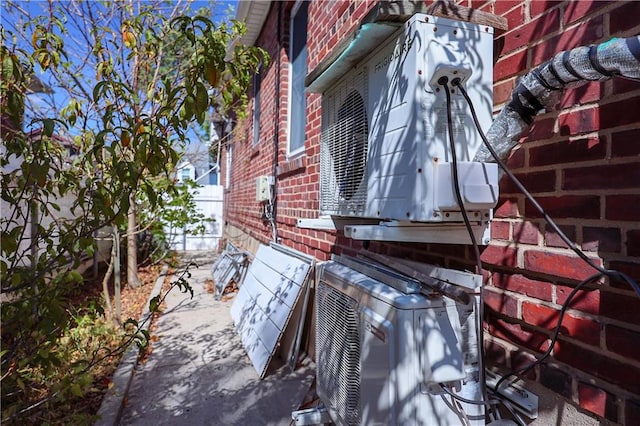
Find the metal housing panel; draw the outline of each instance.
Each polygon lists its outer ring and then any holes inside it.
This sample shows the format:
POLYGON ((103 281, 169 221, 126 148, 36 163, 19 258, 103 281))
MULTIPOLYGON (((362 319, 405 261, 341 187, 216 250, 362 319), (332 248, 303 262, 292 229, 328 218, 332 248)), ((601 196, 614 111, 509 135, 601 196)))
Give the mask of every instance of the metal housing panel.
POLYGON ((269 363, 275 352, 286 328, 293 311, 300 297, 304 293, 314 259, 276 245, 272 247, 261 245, 254 259, 249 267, 243 283, 231 308, 231 315, 246 351, 260 378, 264 377, 269 363))
POLYGON ((216 260, 212 267, 212 274, 214 281, 214 296, 215 300, 220 300, 226 286, 234 279, 237 283, 242 277, 246 264, 246 260, 247 254, 229 246, 216 260))
MULTIPOLYGON (((321 214, 423 222, 459 222, 457 216, 443 214, 444 208, 438 204, 438 198, 446 198, 446 210, 459 211, 457 204, 448 202, 453 190, 450 182, 438 182, 444 175, 437 170, 452 161, 447 132, 446 98, 443 89, 431 81, 442 76, 461 78, 476 109, 482 127, 487 130, 492 120, 492 67, 493 29, 478 25, 420 14, 416 14, 385 42, 375 49, 333 86, 323 93, 323 133, 321 155, 321 214), (365 173, 360 173, 355 161, 361 155, 334 154, 338 152, 350 152, 352 138, 345 136, 350 127, 340 126, 338 112, 352 91, 356 91, 365 99, 368 135, 365 173), (355 192, 340 190, 346 181, 343 171, 353 167, 357 182, 362 174, 366 180, 355 192)), ((482 143, 463 97, 453 89, 452 98, 453 127, 457 156, 461 164, 470 161, 482 143)), ((461 181, 462 191, 467 193, 465 207, 482 217, 497 203, 497 172, 463 174, 461 181)), ((468 171, 476 166, 466 166, 468 171)))
POLYGON ((407 295, 357 271, 330 260, 319 267, 316 297, 316 327, 317 391, 336 424, 373 424, 460 425, 464 417, 458 411, 464 409, 470 424, 476 426, 485 425, 483 406, 462 403, 459 407, 451 402, 444 394, 438 383, 447 382, 460 394, 472 399, 480 399, 479 384, 473 372, 478 370, 477 335, 468 331, 476 328, 475 316, 468 314, 477 304, 462 305, 446 298, 429 298, 417 295, 407 295))

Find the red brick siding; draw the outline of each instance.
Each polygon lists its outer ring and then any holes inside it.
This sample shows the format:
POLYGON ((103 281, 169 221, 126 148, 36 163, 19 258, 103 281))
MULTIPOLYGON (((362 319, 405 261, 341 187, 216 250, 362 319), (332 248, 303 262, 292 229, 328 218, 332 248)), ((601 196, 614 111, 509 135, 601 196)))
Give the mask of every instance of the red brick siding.
MULTIPOLYGON (((599 264, 618 269, 637 278, 640 274, 640 183, 640 116, 635 106, 640 102, 640 84, 612 80, 586 85, 564 93, 555 111, 539 116, 522 144, 524 163, 516 173, 531 191, 540 194, 539 201, 559 223, 562 229, 599 264)), ((536 351, 540 350, 522 330, 530 324, 550 331, 555 325, 557 313, 577 281, 596 272, 571 253, 550 226, 545 225, 536 209, 519 194, 512 184, 503 179, 501 186, 502 200, 496 212, 495 242, 483 251, 483 265, 493 272, 487 286, 490 312, 487 319, 493 347, 504 348, 511 344, 536 351), (506 243, 517 251, 516 261, 507 263, 496 255, 506 243), (539 293, 532 291, 530 283, 542 280, 539 293), (501 318, 500 323, 491 317, 496 315, 501 318)), ((579 291, 565 315, 555 359, 577 369, 567 377, 577 385, 562 388, 585 410, 612 421, 624 422, 638 417, 638 354, 640 350, 637 325, 640 300, 625 284, 612 283, 604 286, 590 285, 591 291, 579 291), (622 402, 614 396, 626 392, 634 396, 622 402), (624 418, 618 418, 618 404, 623 406, 624 418), (618 369, 628 371, 629 375, 620 374, 618 369)), ((628 14, 640 12, 638 2, 589 2, 536 1, 524 3, 524 20, 505 34, 505 49, 494 70, 497 107, 508 99, 507 88, 513 86, 513 77, 527 72, 523 65, 535 66, 561 50, 606 40, 612 36, 636 35, 640 26, 628 14)), ((516 6, 496 2, 493 9, 511 20, 516 6)), ((496 363, 509 365, 510 351, 499 353, 496 363)))
MULTIPOLYGON (((564 92, 555 110, 540 114, 508 163, 566 234, 596 263, 640 278, 640 111, 640 84, 620 79, 592 83, 564 92)), ((532 354, 546 351, 559 311, 578 281, 596 272, 573 253, 529 201, 505 178, 501 179, 501 198, 494 212, 493 242, 481 251, 486 281, 485 293, 488 363, 513 367, 532 360, 532 354)), ((613 282, 602 285, 595 283, 577 293, 567 311, 553 357, 554 369, 547 365, 531 371, 529 376, 579 404, 585 410, 610 421, 631 424, 640 417, 640 382, 638 325, 640 321, 640 300, 625 284, 613 282)), ((256 151, 251 145, 250 119, 236 130, 233 176, 226 200, 226 220, 264 242, 270 239, 271 229, 261 221, 261 207, 255 200, 255 176, 273 174, 276 112, 264 99, 279 99, 278 167, 288 170, 278 177, 277 220, 280 242, 325 260, 332 252, 354 254, 363 247, 363 242, 347 239, 340 233, 296 228, 296 219, 318 217, 319 151, 321 124, 321 96, 308 94, 305 156, 300 168, 286 159, 287 51, 289 3, 282 3, 281 86, 276 94, 274 59, 262 82, 261 142, 256 151)), ((551 1, 499 1, 465 0, 460 3, 505 16, 509 23, 501 56, 494 67, 494 106, 498 110, 508 99, 516 78, 562 50, 639 33, 640 2, 551 1)), ((308 70, 312 70, 356 27, 375 2, 311 2, 308 35, 308 70)), ((475 264, 470 247, 435 244, 372 243, 369 250, 453 268, 473 269, 475 264)), ((277 52, 276 28, 278 7, 274 4, 258 43, 273 55, 277 52)))

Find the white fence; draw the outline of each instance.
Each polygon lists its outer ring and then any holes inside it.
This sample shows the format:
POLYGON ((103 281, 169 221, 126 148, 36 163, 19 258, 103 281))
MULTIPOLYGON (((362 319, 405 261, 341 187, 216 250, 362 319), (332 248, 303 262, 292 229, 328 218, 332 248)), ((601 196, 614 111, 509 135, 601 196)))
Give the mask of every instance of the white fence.
POLYGON ((206 217, 215 221, 205 223, 206 230, 204 235, 190 235, 182 230, 177 230, 175 237, 172 240, 171 248, 178 251, 199 250, 217 250, 220 238, 222 237, 223 227, 223 186, 219 185, 203 185, 195 190, 194 200, 196 204, 196 209, 206 217))

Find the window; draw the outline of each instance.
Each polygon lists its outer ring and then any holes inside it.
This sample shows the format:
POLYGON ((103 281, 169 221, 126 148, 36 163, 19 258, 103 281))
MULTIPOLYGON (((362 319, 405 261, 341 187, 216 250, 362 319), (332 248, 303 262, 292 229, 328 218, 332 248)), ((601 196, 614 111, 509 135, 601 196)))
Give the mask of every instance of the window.
POLYGON ((228 189, 230 188, 231 178, 232 158, 233 150, 233 146, 230 142, 227 146, 227 151, 225 173, 225 188, 228 189))
POLYGON ((290 64, 289 101, 289 133, 288 154, 291 156, 302 152, 304 148, 304 144, 306 117, 305 79, 307 72, 307 23, 308 1, 298 1, 294 7, 291 15, 289 57, 290 64))
POLYGON ((262 77, 261 74, 262 68, 261 65, 257 72, 254 76, 253 83, 254 106, 253 111, 253 146, 255 147, 258 145, 260 136, 260 95, 261 81, 262 77))
POLYGON ((191 171, 189 167, 184 167, 181 171, 181 181, 184 182, 191 179, 191 171))

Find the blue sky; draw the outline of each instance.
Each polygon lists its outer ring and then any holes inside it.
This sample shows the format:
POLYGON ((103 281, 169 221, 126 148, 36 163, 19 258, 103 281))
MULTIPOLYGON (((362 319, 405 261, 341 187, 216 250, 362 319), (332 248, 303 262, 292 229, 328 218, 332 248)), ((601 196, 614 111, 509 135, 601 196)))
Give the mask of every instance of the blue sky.
MULTIPOLYGON (((4 0, 1 3, 2 7, 1 20, 3 28, 15 34, 17 45, 28 51, 32 51, 31 38, 33 27, 24 29, 22 23, 30 16, 48 15, 50 5, 48 1, 15 1, 11 2, 4 0)), ((94 65, 84 65, 81 56, 74 56, 80 52, 87 49, 87 42, 74 22, 77 18, 71 13, 67 15, 65 26, 68 33, 62 35, 66 47, 69 51, 69 60, 78 71, 78 79, 85 81, 86 90, 91 90, 96 81, 96 71, 94 65)), ((71 98, 68 91, 60 86, 49 71, 44 73, 36 66, 36 75, 46 84, 54 90, 53 95, 30 95, 28 100, 32 111, 27 111, 25 124, 36 115, 36 110, 40 110, 42 115, 51 115, 46 113, 51 110, 51 105, 55 105, 58 109, 66 106, 71 98)), ((201 8, 208 8, 211 12, 211 19, 218 22, 235 16, 236 1, 220 1, 216 2, 198 0, 190 3, 191 10, 197 10, 201 8)), ((91 0, 83 3, 87 7, 84 11, 85 13, 90 9, 93 14, 98 15, 105 10, 101 2, 91 0)), ((187 4, 186 0, 166 2, 166 14, 177 4, 187 4)), ((70 8, 74 2, 53 1, 53 6, 70 8)), ((114 28, 115 32, 119 34, 119 28, 114 28)))

